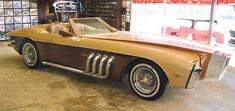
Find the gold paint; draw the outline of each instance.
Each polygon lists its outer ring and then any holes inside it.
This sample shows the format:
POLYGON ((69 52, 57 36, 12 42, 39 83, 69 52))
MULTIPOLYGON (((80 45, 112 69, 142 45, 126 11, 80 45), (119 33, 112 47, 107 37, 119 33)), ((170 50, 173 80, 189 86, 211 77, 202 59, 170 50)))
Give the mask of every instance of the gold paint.
POLYGON ((147 78, 142 79, 140 82, 145 83, 149 85, 149 82, 147 78))
POLYGON ((69 22, 76 36, 82 35, 81 34, 81 33, 76 25, 73 20, 75 19, 70 19, 69 22))
POLYGON ((177 73, 176 73, 172 75, 176 78, 180 78, 181 74, 177 73))
POLYGON ((149 81, 146 74, 145 74, 144 78, 141 80, 140 81, 140 82, 145 83, 149 85, 149 81))

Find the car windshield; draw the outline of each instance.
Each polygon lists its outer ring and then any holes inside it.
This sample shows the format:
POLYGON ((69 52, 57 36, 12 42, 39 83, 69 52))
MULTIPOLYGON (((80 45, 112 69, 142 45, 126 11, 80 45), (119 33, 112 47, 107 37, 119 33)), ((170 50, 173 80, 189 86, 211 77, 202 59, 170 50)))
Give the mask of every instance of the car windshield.
POLYGON ((74 20, 74 22, 78 28, 82 35, 83 34, 92 34, 103 33, 107 33, 111 32, 108 28, 108 27, 105 23, 101 22, 98 18, 90 18, 86 19, 78 19, 74 20))

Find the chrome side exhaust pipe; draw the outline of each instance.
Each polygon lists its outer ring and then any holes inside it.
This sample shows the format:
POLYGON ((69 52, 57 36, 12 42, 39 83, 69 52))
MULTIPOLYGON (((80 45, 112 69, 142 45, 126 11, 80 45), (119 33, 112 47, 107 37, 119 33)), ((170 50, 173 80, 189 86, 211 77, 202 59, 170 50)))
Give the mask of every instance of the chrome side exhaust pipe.
POLYGON ((86 68, 84 72, 87 73, 89 73, 90 67, 90 63, 93 57, 94 57, 94 53, 90 53, 87 59, 86 64, 86 68))
POLYGON ((101 60, 99 66, 99 70, 97 75, 98 77, 103 75, 104 72, 103 69, 105 62, 107 62, 108 58, 107 60, 108 56, 106 55, 104 55, 101 60))
POLYGON ((106 79, 110 74, 111 65, 112 65, 114 61, 114 57, 113 56, 109 57, 109 58, 107 62, 105 70, 106 70, 105 73, 105 75, 103 76, 98 76, 102 79, 106 79))
POLYGON ((101 57, 101 55, 99 54, 97 54, 94 59, 93 61, 92 68, 92 72, 90 73, 91 75, 96 74, 97 70, 96 72, 97 63, 101 57))
POLYGON ((41 63, 45 64, 43 65, 46 65, 58 68, 69 71, 77 73, 79 73, 93 77, 101 79, 106 79, 110 75, 110 71, 113 63, 114 63, 115 58, 112 56, 103 55, 99 54, 90 53, 87 59, 86 63, 86 67, 84 71, 79 69, 69 67, 53 63, 45 61, 41 63))

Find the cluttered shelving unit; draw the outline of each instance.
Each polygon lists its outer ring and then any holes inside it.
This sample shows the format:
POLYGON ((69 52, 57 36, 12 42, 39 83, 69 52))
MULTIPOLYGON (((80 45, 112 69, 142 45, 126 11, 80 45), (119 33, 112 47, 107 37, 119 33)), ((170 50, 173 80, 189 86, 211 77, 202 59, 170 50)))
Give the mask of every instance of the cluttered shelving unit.
POLYGON ((128 0, 86 0, 82 2, 83 8, 82 14, 81 12, 79 15, 79 17, 100 17, 113 27, 114 27, 120 30, 130 30, 126 28, 128 28, 128 23, 130 21, 126 19, 131 18, 126 16, 126 15, 130 15, 127 8, 131 9, 130 8, 130 5, 127 4, 130 4, 130 0, 126 1, 128 0))
MULTIPOLYGON (((131 0, 79 0, 78 5, 78 11, 77 13, 79 18, 90 17, 100 17, 104 20, 110 25, 120 30, 125 30, 129 31, 130 29, 130 8, 131 0)), ((39 23, 47 23, 50 21, 55 21, 56 15, 55 17, 54 11, 53 11, 49 14, 41 12, 39 12, 39 23)), ((45 10, 51 9, 53 10, 53 8, 50 8, 54 2, 54 0, 39 0, 39 2, 38 3, 46 7, 45 8, 41 10, 45 10)), ((72 1, 74 0, 70 0, 72 1)))
POLYGON ((121 19, 122 25, 122 29, 120 30, 129 31, 130 31, 130 27, 131 13, 131 0, 123 0, 122 3, 122 21, 121 19))

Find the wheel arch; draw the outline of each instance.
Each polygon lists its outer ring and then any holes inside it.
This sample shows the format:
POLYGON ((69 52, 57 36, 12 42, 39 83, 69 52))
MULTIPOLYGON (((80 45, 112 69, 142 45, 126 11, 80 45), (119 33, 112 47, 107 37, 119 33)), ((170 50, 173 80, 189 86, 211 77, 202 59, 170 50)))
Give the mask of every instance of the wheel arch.
MULTIPOLYGON (((34 42, 32 39, 25 37, 23 38, 22 39, 19 46, 18 51, 21 56, 22 54, 22 49, 25 42, 29 41, 34 42)), ((36 44, 35 43, 35 45, 36 45, 36 44)))
POLYGON ((133 58, 132 59, 128 61, 127 65, 125 65, 123 70, 122 71, 122 81, 127 77, 129 72, 130 72, 131 69, 130 68, 134 66, 135 62, 137 62, 141 61, 149 63, 153 65, 157 65, 163 72, 166 77, 168 83, 169 82, 170 82, 168 78, 169 78, 166 72, 162 66, 160 64, 148 59, 144 58, 135 57, 133 58))

